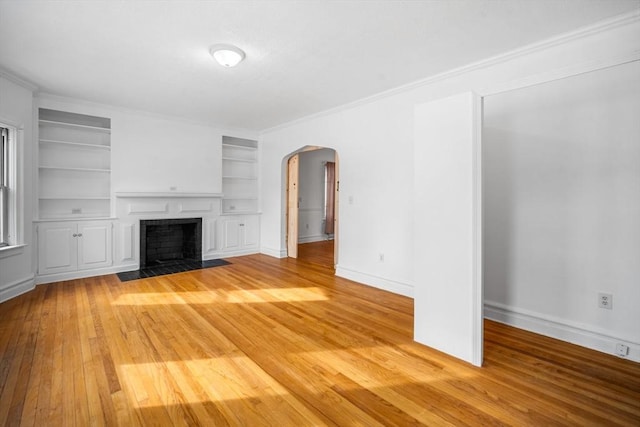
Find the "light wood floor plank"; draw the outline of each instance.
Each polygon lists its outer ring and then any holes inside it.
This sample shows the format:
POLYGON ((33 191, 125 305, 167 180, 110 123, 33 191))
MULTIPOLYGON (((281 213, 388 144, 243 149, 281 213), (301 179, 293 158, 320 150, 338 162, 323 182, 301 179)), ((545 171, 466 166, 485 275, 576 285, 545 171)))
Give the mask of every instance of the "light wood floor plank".
POLYGON ((413 300, 334 276, 332 241, 300 245, 298 259, 278 259, 260 255, 232 258, 227 266, 121 283, 114 275, 49 284, 0 305, 0 425, 105 426, 321 426, 413 426, 507 425, 530 426, 640 425, 640 364, 488 321, 485 322, 485 365, 480 369, 413 342, 413 300))
POLYGON ((22 414, 22 425, 38 425, 37 418, 40 408, 48 409, 48 402, 49 396, 47 392, 41 394, 40 391, 48 387, 49 384, 43 384, 47 374, 50 370, 50 358, 43 348, 50 348, 52 335, 49 331, 53 324, 51 316, 55 311, 55 303, 51 298, 47 298, 47 294, 44 289, 37 289, 37 293, 42 299, 40 303, 41 309, 38 313, 40 319, 38 328, 34 332, 37 334, 36 339, 36 345, 33 357, 28 387, 22 414))
POLYGON ((26 405, 32 404, 36 396, 30 393, 28 388, 30 384, 37 387, 37 380, 32 380, 31 372, 34 365, 34 359, 36 352, 37 337, 40 324, 42 308, 42 291, 31 295, 29 307, 25 314, 24 327, 20 328, 22 332, 18 346, 23 348, 23 354, 21 362, 18 369, 17 381, 11 401, 10 411, 8 415, 7 423, 12 424, 16 424, 20 421, 27 396, 31 396, 26 405), (23 381, 26 377, 29 381, 23 381))

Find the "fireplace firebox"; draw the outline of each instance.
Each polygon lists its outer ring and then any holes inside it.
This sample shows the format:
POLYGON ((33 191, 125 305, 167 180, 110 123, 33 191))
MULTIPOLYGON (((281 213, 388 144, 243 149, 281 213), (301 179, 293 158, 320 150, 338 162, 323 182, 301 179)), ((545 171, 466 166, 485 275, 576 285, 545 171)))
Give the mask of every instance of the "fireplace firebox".
POLYGON ((178 219, 140 220, 140 269, 165 265, 175 262, 184 261, 202 261, 202 218, 181 218, 178 219))

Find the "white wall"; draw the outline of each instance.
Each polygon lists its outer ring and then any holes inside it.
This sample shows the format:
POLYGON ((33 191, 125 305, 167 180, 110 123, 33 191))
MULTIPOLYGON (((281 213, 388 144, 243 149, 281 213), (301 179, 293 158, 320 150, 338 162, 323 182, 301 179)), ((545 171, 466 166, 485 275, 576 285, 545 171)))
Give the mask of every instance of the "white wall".
POLYGON ((11 249, 12 256, 7 256, 7 250, 0 252, 0 302, 32 289, 34 285, 33 275, 34 267, 34 249, 32 229, 33 189, 33 158, 34 152, 33 129, 33 95, 31 89, 16 83, 0 74, 0 122, 5 122, 22 129, 22 145, 18 160, 19 166, 19 185, 22 189, 21 199, 17 203, 24 208, 19 212, 18 224, 19 232, 22 236, 22 241, 26 246, 18 250, 11 249))
POLYGON ((483 143, 484 151, 484 218, 485 300, 494 316, 538 323, 560 319, 578 329, 585 329, 600 336, 588 337, 604 351, 610 350, 607 338, 630 345, 635 353, 640 349, 640 166, 640 61, 485 98, 483 143), (613 293, 613 310, 598 308, 598 292, 613 293))
MULTIPOLYGON (((305 145, 330 147, 336 150, 340 160, 339 256, 337 270, 338 275, 406 295, 413 295, 413 252, 412 207, 414 167, 412 158, 414 105, 468 91, 486 94, 510 87, 519 87, 534 81, 549 79, 617 61, 621 58, 640 56, 640 25, 637 14, 628 19, 561 39, 476 66, 457 71, 355 104, 266 131, 260 137, 262 154, 261 175, 262 220, 261 233, 261 251, 274 255, 283 254, 285 247, 284 234, 285 226, 282 158, 305 145), (384 262, 379 261, 379 254, 384 254, 384 262)), ((560 321, 570 322, 571 318, 565 315, 560 321)))
POLYGON ((324 233, 325 163, 335 161, 335 151, 330 149, 319 149, 317 150, 301 152, 299 158, 299 243, 304 243, 318 241, 326 239, 326 235, 324 233))

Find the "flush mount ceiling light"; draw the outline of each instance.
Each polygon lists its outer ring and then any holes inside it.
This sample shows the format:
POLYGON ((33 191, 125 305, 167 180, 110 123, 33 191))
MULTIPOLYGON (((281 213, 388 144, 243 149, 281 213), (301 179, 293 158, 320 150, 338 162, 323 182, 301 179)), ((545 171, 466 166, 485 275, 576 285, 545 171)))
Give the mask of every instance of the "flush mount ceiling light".
POLYGON ((211 46, 210 53, 215 60, 220 64, 226 67, 234 67, 239 63, 245 58, 245 54, 242 50, 235 46, 226 44, 218 44, 211 46))

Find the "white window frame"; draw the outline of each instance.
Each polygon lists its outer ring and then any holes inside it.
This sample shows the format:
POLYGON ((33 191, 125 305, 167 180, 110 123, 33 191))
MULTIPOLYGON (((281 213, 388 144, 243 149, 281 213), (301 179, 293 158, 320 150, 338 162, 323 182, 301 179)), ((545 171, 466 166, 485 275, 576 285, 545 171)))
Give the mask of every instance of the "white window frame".
POLYGON ((19 204, 22 192, 21 183, 21 176, 22 166, 20 160, 22 157, 22 141, 23 133, 20 127, 0 117, 0 128, 8 129, 8 134, 7 149, 2 157, 0 155, 0 160, 5 162, 6 167, 4 185, 6 194, 5 199, 7 204, 4 208, 4 213, 0 212, 0 215, 7 215, 4 230, 0 230, 0 234, 5 232, 6 236, 0 236, 0 241, 3 245, 0 248, 0 258, 13 255, 25 245, 22 242, 21 222, 19 213, 21 210, 19 204))

